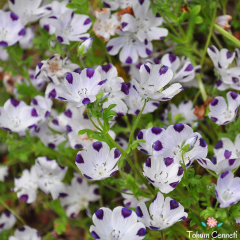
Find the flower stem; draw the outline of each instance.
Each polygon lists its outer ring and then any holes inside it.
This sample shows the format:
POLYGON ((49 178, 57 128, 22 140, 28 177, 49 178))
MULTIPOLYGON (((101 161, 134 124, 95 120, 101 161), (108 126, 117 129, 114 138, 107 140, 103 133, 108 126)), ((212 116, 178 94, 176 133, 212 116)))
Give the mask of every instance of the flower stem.
POLYGON ((124 192, 120 190, 116 189, 118 188, 113 187, 107 183, 103 180, 102 179, 103 184, 110 189, 114 191, 118 192, 122 194, 132 195, 134 194, 124 192))

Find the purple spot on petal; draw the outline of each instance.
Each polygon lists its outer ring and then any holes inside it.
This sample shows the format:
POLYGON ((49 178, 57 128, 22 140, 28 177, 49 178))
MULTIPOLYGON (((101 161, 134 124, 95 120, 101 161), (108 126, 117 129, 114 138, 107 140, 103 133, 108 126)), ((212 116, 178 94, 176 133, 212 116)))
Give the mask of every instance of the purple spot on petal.
POLYGON ((61 36, 57 36, 57 40, 61 43, 63 42, 63 38, 61 36))
POLYGON ((146 65, 144 63, 144 66, 146 70, 148 73, 149 75, 150 73, 150 68, 146 65))
POLYGON ((181 166, 180 166, 178 170, 177 176, 181 176, 183 174, 184 170, 181 166))
POLYGON ((19 19, 18 15, 14 14, 16 13, 11 12, 10 15, 10 16, 13 22, 14 21, 15 21, 19 19))
POLYGON ((232 57, 232 52, 228 51, 226 55, 228 60, 230 58, 232 57))
POLYGON ((52 122, 53 124, 59 126, 59 123, 57 119, 53 119, 52 122))
POLYGON ((108 52, 112 50, 111 49, 114 47, 112 46, 108 46, 107 49, 108 52))
POLYGON ((114 159, 118 158, 122 155, 121 154, 120 150, 116 148, 114 151, 114 159))
POLYGON ((102 142, 94 142, 92 145, 95 150, 99 152, 102 147, 103 147, 102 142))
POLYGON ((159 72, 160 75, 164 74, 168 71, 168 67, 163 65, 160 69, 159 72))
POLYGON ((219 102, 217 98, 214 98, 210 104, 213 106, 216 106, 218 103, 219 102))
POLYGON ((139 229, 136 235, 137 235, 141 237, 141 236, 145 236, 146 234, 146 229, 144 228, 140 228, 142 229, 139 229))
POLYGON ((122 29, 128 25, 128 23, 126 22, 122 22, 121 26, 122 24, 122 29))
POLYGON ((144 0, 138 0, 141 5, 144 3, 144 0))
POLYGON ((163 147, 161 141, 157 140, 158 141, 155 141, 153 145, 153 149, 156 151, 159 151, 163 149, 163 147))
POLYGON ((180 123, 179 124, 175 124, 173 127, 175 130, 176 131, 180 133, 184 128, 184 124, 180 123))
POLYGON ((87 68, 86 73, 86 74, 88 78, 92 78, 95 72, 95 70, 91 68, 87 68))
POLYGON ((16 107, 21 103, 19 101, 15 99, 11 99, 10 101, 13 106, 16 107))
POLYGON ((18 34, 19 36, 23 36, 27 33, 26 32, 25 28, 24 28, 20 30, 18 34))
POLYGON ((31 116, 34 117, 38 117, 38 116, 37 112, 35 108, 34 107, 31 111, 31 116))
POLYGON ((170 203, 170 210, 171 210, 175 209, 179 207, 179 203, 174 200, 171 200, 170 203))
POLYGON ((143 132, 141 131, 140 130, 137 136, 138 139, 143 139, 143 132))
POLYGON ((101 81, 97 84, 100 85, 104 85, 102 84, 106 83, 107 79, 101 81))
POLYGON ((92 22, 90 18, 88 18, 84 21, 84 25, 87 25, 91 23, 92 22))
POLYGON ((8 43, 4 41, 0 41, 0 46, 4 47, 8 46, 8 43))
POLYGON ((82 102, 84 105, 87 104, 91 103, 90 102, 90 99, 88 98, 84 98, 82 102))
POLYGON ((92 178, 85 174, 83 174, 84 177, 90 180, 92 179, 92 178))
POLYGON ((25 202, 29 201, 28 200, 28 195, 21 195, 20 197, 20 201, 21 200, 25 202))
POLYGON ((67 74, 66 79, 70 85, 71 84, 73 83, 73 76, 70 72, 69 74, 67 74))
POLYGON ((77 154, 76 158, 76 162, 80 164, 84 163, 84 160, 81 154, 77 154))
POLYGON ((172 63, 176 60, 177 56, 173 55, 174 54, 169 54, 169 61, 172 63))
POLYGON ((17 229, 22 232, 25 231, 25 227, 23 226, 17 229))
POLYGON ((149 49, 147 48, 146 48, 146 54, 149 55, 153 52, 149 49))
POLYGON ((49 143, 48 146, 49 148, 54 149, 56 148, 55 144, 51 143, 49 143))
POLYGON ((200 144, 201 147, 205 148, 207 145, 206 141, 204 139, 200 138, 199 140, 200 144))
POLYGON ((222 179, 228 175, 230 173, 227 171, 225 172, 223 172, 220 176, 222 179))
POLYGON ((236 159, 229 159, 228 164, 229 162, 229 166, 231 166, 235 163, 236 159))
POLYGON ((146 163, 145 161, 145 166, 151 168, 151 158, 147 158, 146 163))
POLYGON ((93 192, 95 195, 100 195, 99 188, 95 188, 93 192))
POLYGON ((230 94, 233 100, 234 99, 235 100, 239 95, 237 93, 233 92, 230 93, 230 94))
POLYGON ((122 212, 121 210, 122 214, 122 215, 124 218, 128 218, 132 213, 132 210, 131 210, 127 208, 122 208, 122 212))
POLYGON ((216 53, 215 48, 212 46, 209 47, 209 48, 212 52, 216 53))
POLYGON ((192 71, 194 68, 192 64, 189 64, 185 70, 183 71, 192 71))
POLYGON ((68 118, 72 118, 72 113, 70 109, 67 109, 64 113, 64 115, 68 117, 68 118))
POLYGON ((231 157, 232 153, 231 151, 225 150, 224 155, 225 158, 228 159, 231 157))
POLYGON ((174 188, 178 185, 179 181, 175 182, 168 184, 173 188, 174 188))
POLYGON ((126 59, 125 63, 131 64, 132 62, 132 58, 130 56, 126 59))
POLYGON ((158 127, 152 127, 151 130, 152 133, 156 135, 160 134, 162 132, 162 128, 158 127))
POLYGON ((165 158, 164 157, 164 162, 167 167, 171 165, 174 161, 174 159, 169 157, 165 158))
POLYGON ((104 211, 101 209, 99 209, 95 214, 96 216, 99 220, 103 220, 104 215, 104 211))
POLYGON ((96 239, 100 239, 100 238, 95 231, 92 231, 91 234, 92 237, 96 239))
POLYGON ((221 139, 215 146, 214 148, 217 149, 223 148, 223 141, 221 139))
POLYGON ((216 165, 217 164, 217 160, 215 156, 214 155, 211 159, 211 162, 216 165))

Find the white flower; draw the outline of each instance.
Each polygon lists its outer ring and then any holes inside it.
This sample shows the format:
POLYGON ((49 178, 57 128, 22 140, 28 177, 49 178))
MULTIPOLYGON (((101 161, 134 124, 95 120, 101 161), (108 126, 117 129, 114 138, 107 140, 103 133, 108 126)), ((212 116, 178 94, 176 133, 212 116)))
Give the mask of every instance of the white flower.
POLYGON ((144 165, 143 169, 143 173, 148 180, 163 193, 168 193, 174 190, 175 188, 181 180, 182 179, 184 170, 179 163, 175 163, 173 158, 169 158, 155 157, 152 156, 147 159, 144 165))
POLYGON ((119 17, 118 17, 117 13, 111 15, 111 10, 108 8, 101 8, 103 9, 96 10, 95 13, 97 19, 94 24, 93 29, 94 33, 99 37, 101 37, 105 40, 103 41, 108 41, 110 38, 110 36, 114 36, 116 33, 116 31, 120 25, 119 17))
MULTIPOLYGON (((124 199, 124 201, 123 202, 126 207, 135 208, 137 207, 139 201, 141 201, 146 202, 150 200, 150 199, 145 197, 139 196, 137 199, 134 195, 133 192, 127 189, 124 189, 121 191, 126 192, 121 194, 124 199)), ((146 189, 146 186, 144 185, 140 185, 142 186, 138 186, 143 190, 146 189)))
MULTIPOLYGON (((54 92, 56 97, 61 100, 70 102, 75 103, 77 103, 77 107, 79 107, 95 101, 96 99, 96 95, 99 93, 101 86, 107 81, 103 80, 102 82, 100 73, 91 68, 88 68, 83 70, 80 74, 73 72, 68 74, 64 80, 63 84, 61 85, 56 86, 52 84, 49 84, 45 94, 48 94, 54 92)), ((53 94, 50 95, 53 96, 53 94)))
POLYGON ((113 240, 121 239, 122 240, 138 240, 143 239, 146 234, 146 230, 144 224, 137 222, 137 217, 136 213, 131 210, 127 208, 120 207, 116 207, 113 211, 108 208, 101 208, 94 214, 92 219, 94 224, 90 228, 90 232, 92 236, 96 239, 113 240))
POLYGON ((150 4, 150 0, 146 0, 136 1, 137 0, 133 1, 133 10, 135 17, 135 19, 132 15, 127 13, 122 16, 121 20, 122 30, 135 33, 135 35, 142 43, 143 41, 146 46, 148 42, 148 41, 157 40, 163 40, 168 34, 168 30, 165 28, 159 28, 160 25, 162 25, 163 19, 159 14, 154 15, 151 8, 150 10, 149 8, 150 4))
POLYGON ((240 183, 240 179, 239 177, 235 177, 234 179, 234 174, 230 171, 225 171, 227 172, 223 172, 219 177, 217 181, 217 184, 215 188, 215 194, 217 198, 217 199, 220 203, 220 208, 225 208, 237 203, 240 199, 240 194, 239 189, 240 183))
POLYGON ((240 134, 238 134, 236 138, 234 144, 230 139, 226 138, 222 138, 215 146, 214 149, 214 153, 215 155, 211 159, 197 159, 200 165, 206 168, 216 172, 218 174, 225 171, 230 171, 240 166, 240 134))
POLYGON ((57 85, 64 81, 63 80, 69 72, 75 72, 80 73, 81 71, 78 65, 76 64, 71 63, 71 62, 68 57, 67 57, 63 59, 62 58, 60 54, 55 54, 47 60, 41 61, 41 62, 37 64, 36 71, 35 79, 44 79, 45 81, 49 81, 57 85))
POLYGON ((145 44, 145 43, 140 42, 136 36, 133 33, 129 32, 123 32, 123 31, 119 29, 115 32, 121 36, 110 39, 106 46, 108 53, 111 55, 117 55, 120 50, 121 49, 122 49, 119 55, 119 58, 122 63, 133 64, 137 62, 139 57, 145 58, 149 56, 152 52, 153 48, 152 44, 150 41, 145 44))
MULTIPOLYGON (((215 21, 217 24, 225 30, 229 30, 231 27, 231 23, 230 23, 232 19, 232 16, 228 15, 220 15, 220 17, 219 15, 215 21)), ((217 30, 216 33, 218 33, 217 30)))
POLYGON ((155 151, 156 156, 158 156, 174 158, 174 162, 179 163, 185 163, 186 167, 189 167, 194 160, 198 158, 205 158, 207 155, 208 149, 206 141, 202 138, 200 134, 192 131, 194 130, 189 126, 185 124, 180 123, 173 125, 169 126, 164 132, 164 133, 160 135, 158 142, 159 148, 158 152, 155 151))
POLYGON ((160 141, 159 140, 161 135, 164 133, 165 129, 158 127, 152 127, 152 128, 140 130, 137 136, 137 140, 143 140, 147 141, 145 143, 139 142, 140 146, 136 147, 139 148, 137 149, 149 155, 153 155, 154 156, 158 154, 158 152, 162 150, 162 145, 160 141))
POLYGON ((4 182, 6 176, 8 176, 8 166, 0 166, 0 182, 4 182))
POLYGON ((13 131, 19 133, 17 132, 25 131, 27 128, 32 127, 37 124, 37 123, 40 119, 36 109, 30 106, 27 106, 25 102, 21 101, 20 102, 14 99, 10 99, 5 102, 4 107, 0 107, 0 126, 5 130, 13 131))
POLYGON ((176 222, 181 221, 186 219, 188 215, 184 210, 183 206, 179 203, 169 197, 167 197, 164 201, 164 196, 160 193, 158 193, 155 198, 150 205, 149 209, 149 213, 145 203, 141 202, 139 204, 137 208, 136 207, 137 214, 139 221, 143 222, 147 227, 153 230, 162 230, 167 228, 170 227, 176 223, 176 222))
POLYGON ((0 221, 0 233, 5 230, 9 230, 10 229, 14 226, 16 222, 16 218, 10 211, 6 210, 1 214, 0 221))
POLYGON ((104 142, 94 142, 94 143, 90 145, 83 151, 79 151, 76 157, 76 164, 79 169, 83 175, 84 176, 88 179, 95 180, 99 180, 104 179, 111 176, 117 172, 118 168, 117 163, 121 155, 120 151, 116 148, 114 148, 110 150, 109 146, 104 142))
POLYGON ((44 79, 40 78, 35 79, 35 69, 31 69, 31 68, 28 70, 29 78, 35 88, 39 91, 41 91, 44 87, 46 83, 46 81, 44 79))
MULTIPOLYGON (((142 98, 133 86, 132 82, 128 82, 127 84, 129 88, 129 93, 127 97, 124 100, 128 107, 129 108, 128 113, 129 114, 133 114, 138 115, 140 112, 144 104, 144 102, 142 99, 142 98)), ((153 112, 158 108, 159 104, 159 102, 155 101, 148 101, 146 104, 146 106, 143 111, 142 114, 145 114, 153 112)))
POLYGON ((216 124, 220 125, 224 125, 234 121, 235 118, 240 104, 240 98, 238 94, 234 92, 227 92, 228 106, 224 98, 220 96, 214 98, 210 104, 209 107, 210 111, 208 115, 216 124))
POLYGON ((0 61, 7 61, 9 58, 9 56, 6 49, 1 46, 0 47, 0 61))
POLYGON ((23 226, 21 227, 16 230, 15 229, 14 236, 10 236, 8 240, 41 240, 41 237, 39 233, 36 229, 31 228, 27 226, 23 226))
POLYGON ((22 176, 18 178, 15 178, 14 181, 15 186, 13 190, 18 193, 17 194, 18 198, 23 201, 28 203, 32 203, 36 200, 37 194, 36 192, 38 187, 37 182, 36 168, 35 165, 31 167, 30 171, 26 169, 22 172, 22 176))
POLYGON ((126 150, 128 146, 128 143, 124 138, 120 137, 116 137, 115 142, 124 150, 126 150))
POLYGON ((5 12, 1 10, 0 11, 0 20, 1 18, 0 25, 0 47, 4 47, 13 45, 20 40, 25 33, 25 31, 24 27, 21 22, 21 21, 17 15, 15 13, 11 12, 5 12))
POLYGON ((38 181, 38 185, 41 190, 47 195, 47 194, 51 193, 52 197, 54 200, 62 196, 66 195, 66 191, 64 183, 61 182, 65 176, 66 172, 68 168, 67 167, 63 167, 58 164, 57 164, 56 160, 53 160, 46 157, 38 157, 36 160, 36 170, 38 181))
POLYGON ((40 16, 38 10, 39 7, 42 1, 43 0, 9 0, 9 6, 11 10, 19 16, 23 25, 25 25, 30 22, 36 21, 40 16))
POLYGON ((19 41, 19 43, 21 47, 21 48, 25 49, 29 49, 32 48, 33 44, 33 41, 32 41, 35 36, 35 32, 34 34, 33 30, 29 27, 24 30, 26 30, 24 35, 23 36, 19 41))
POLYGON ((110 8, 112 10, 117 10, 119 8, 124 9, 128 7, 128 6, 132 6, 132 4, 133 0, 102 0, 103 5, 107 8, 110 8))
POLYGON ((78 174, 74 174, 74 178, 72 179, 71 184, 66 186, 66 193, 67 195, 60 198, 61 204, 65 210, 67 214, 67 216, 73 218, 77 216, 80 211, 85 209, 88 208, 89 202, 93 202, 97 201, 100 197, 99 191, 99 187, 95 184, 91 185, 89 185, 87 181, 79 175, 78 174))
POLYGON ((169 120, 168 118, 170 113, 170 115, 171 123, 174 124, 179 122, 189 124, 191 125, 193 122, 197 120, 197 116, 194 113, 195 109, 191 100, 187 101, 184 101, 180 103, 178 107, 175 104, 171 104, 168 112, 168 109, 165 109, 164 113, 162 114, 160 118, 164 123, 169 125, 169 120))
POLYGON ((57 16, 51 16, 48 18, 49 22, 49 24, 55 27, 56 29, 55 34, 57 38, 57 39, 60 43, 69 45, 71 40, 72 41, 81 41, 85 40, 89 38, 89 34, 85 32, 87 32, 91 26, 92 23, 90 18, 86 15, 76 14, 75 15, 73 11, 67 11, 61 15, 57 16))
POLYGON ((173 74, 172 70, 167 67, 168 66, 160 65, 153 65, 149 63, 141 65, 140 70, 141 79, 137 80, 133 79, 133 83, 140 96, 146 99, 151 99, 161 101, 166 101, 171 99, 177 94, 181 91, 183 90, 181 85, 179 83, 175 83, 173 84, 169 87, 165 89, 164 89, 168 83, 172 80, 173 74))

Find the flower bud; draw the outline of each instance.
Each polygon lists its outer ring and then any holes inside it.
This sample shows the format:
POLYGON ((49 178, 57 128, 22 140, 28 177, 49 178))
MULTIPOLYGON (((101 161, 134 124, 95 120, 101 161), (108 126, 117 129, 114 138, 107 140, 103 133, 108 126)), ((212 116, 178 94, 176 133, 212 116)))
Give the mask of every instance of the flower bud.
POLYGON ((91 49, 94 37, 90 37, 92 38, 89 38, 86 40, 79 46, 78 51, 78 56, 81 55, 86 55, 89 51, 91 49))
MULTIPOLYGON (((223 16, 219 16, 215 21, 219 26, 225 30, 229 30, 231 28, 230 21, 232 20, 232 16, 228 15, 221 15, 223 16)), ((216 33, 218 33, 217 31, 216 33)))
POLYGON ((187 152, 191 150, 195 144, 198 139, 198 135, 195 135, 195 136, 185 141, 182 147, 182 150, 185 152, 187 152))

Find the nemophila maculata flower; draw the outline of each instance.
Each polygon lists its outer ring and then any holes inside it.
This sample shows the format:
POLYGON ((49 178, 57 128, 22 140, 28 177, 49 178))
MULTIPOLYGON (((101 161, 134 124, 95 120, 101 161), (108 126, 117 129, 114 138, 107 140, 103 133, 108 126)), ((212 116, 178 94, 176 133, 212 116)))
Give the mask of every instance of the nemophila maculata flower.
POLYGON ((101 38, 103 38, 103 40, 107 42, 110 38, 110 37, 115 35, 116 34, 116 30, 119 28, 120 24, 119 17, 117 13, 115 13, 111 15, 111 10, 108 8, 103 8, 95 11, 95 14, 97 19, 94 24, 93 26, 93 30, 96 35, 101 38))
POLYGON ((86 105, 96 100, 96 95, 99 93, 102 86, 107 81, 101 79, 101 74, 94 69, 90 68, 85 68, 80 74, 74 72, 68 73, 64 80, 63 84, 57 86, 53 84, 49 84, 46 90, 47 95, 52 97, 57 98, 63 101, 67 101, 72 103, 76 103, 78 108, 79 106, 86 105))
POLYGON ((80 211, 85 209, 88 208, 90 202, 94 202, 98 200, 100 197, 99 189, 98 185, 94 184, 90 185, 88 183, 84 178, 77 174, 74 174, 74 178, 72 180, 70 185, 66 185, 66 196, 61 197, 60 200, 61 204, 65 210, 68 217, 69 217, 73 218, 77 216, 80 211))
POLYGON ((209 107, 210 111, 208 115, 210 119, 219 125, 224 125, 234 121, 235 117, 236 117, 237 113, 240 103, 240 97, 237 93, 233 92, 228 92, 227 95, 228 105, 225 100, 222 96, 215 97, 209 105, 209 107))
POLYGON ((152 53, 153 47, 152 43, 150 41, 144 43, 140 41, 139 40, 134 34, 135 33, 128 32, 124 32, 120 29, 119 29, 115 31, 117 32, 116 33, 121 36, 110 39, 107 44, 106 47, 108 54, 115 56, 120 50, 119 58, 122 63, 130 64, 134 64, 138 61, 139 57, 144 58, 146 58, 152 53))
POLYGON ((0 217, 0 233, 5 230, 9 230, 10 229, 14 226, 16 222, 16 218, 10 211, 6 210, 3 212, 2 213, 0 217))
POLYGON ((12 12, 5 12, 1 10, 0 11, 0 46, 2 47, 11 46, 18 42, 23 36, 24 35, 26 31, 20 20, 19 16, 12 12))
POLYGON ((107 8, 109 8, 114 11, 115 10, 117 10, 119 8, 124 9, 128 7, 128 6, 132 6, 132 2, 134 1, 131 0, 102 0, 103 5, 107 8))
POLYGON ((29 227, 24 225, 24 226, 21 227, 15 230, 14 235, 9 237, 9 240, 41 240, 41 237, 39 233, 36 229, 32 228, 29 227))
POLYGON ((108 208, 101 208, 96 212, 94 214, 92 218, 94 224, 90 228, 90 232, 93 238, 97 239, 106 240, 118 240, 116 239, 127 240, 131 239, 134 240, 139 240, 144 238, 146 234, 146 229, 143 223, 137 221, 137 216, 135 212, 127 208, 121 207, 117 207, 113 209, 113 211, 108 208))
MULTIPOLYGON (((145 202, 150 201, 150 199, 142 196, 138 196, 137 199, 132 192, 133 191, 131 191, 127 189, 124 189, 121 191, 126 192, 121 194, 124 199, 124 201, 123 202, 126 207, 135 208, 137 207, 139 201, 141 201, 145 202)), ((138 186, 143 190, 147 189, 145 188, 147 187, 143 184, 144 185, 138 186)))
POLYGON ((134 16, 131 16, 133 15, 127 13, 122 16, 121 21, 122 30, 124 31, 133 32, 138 39, 146 45, 148 41, 157 40, 163 40, 168 34, 168 30, 165 28, 161 28, 158 26, 162 25, 163 19, 158 13, 154 15, 151 8, 150 10, 149 8, 150 4, 150 0, 145 0, 143 1, 133 1, 133 8, 134 16))
POLYGON ((21 176, 14 179, 14 186, 13 191, 17 193, 17 197, 21 200, 27 203, 33 203, 36 199, 37 195, 37 191, 38 185, 37 183, 38 179, 36 173, 36 169, 35 165, 33 165, 30 170, 25 169, 22 173, 22 175, 21 176))
POLYGON ((158 65, 154 65, 150 63, 145 64, 141 65, 140 69, 140 73, 141 79, 137 80, 133 78, 132 83, 139 94, 142 98, 155 100, 162 101, 167 101, 171 99, 177 94, 183 90, 181 84, 177 83, 172 84, 168 87, 166 87, 168 83, 172 80, 173 76, 173 73, 171 69, 166 66, 160 64, 158 65))
POLYGON ((173 225, 177 222, 179 221, 183 221, 187 218, 188 214, 184 211, 184 207, 179 203, 169 197, 168 196, 165 200, 164 197, 161 193, 158 193, 150 205, 148 210, 144 202, 139 202, 138 206, 136 209, 138 220, 144 223, 145 227, 146 226, 152 230, 162 230, 172 226, 173 225))
POLYGON ((141 142, 138 144, 141 145, 137 147, 138 149, 139 150, 149 155, 154 155, 152 156, 158 155, 158 151, 161 151, 162 149, 162 145, 160 141, 159 140, 160 136, 162 135, 165 130, 165 129, 158 127, 154 127, 147 129, 143 129, 139 131, 137 136, 137 140, 145 140, 145 143, 141 142))
POLYGON ((181 180, 183 176, 184 170, 182 167, 179 163, 175 163, 173 158, 165 157, 167 158, 160 157, 156 157, 150 156, 146 161, 143 167, 143 173, 150 183, 160 190, 163 193, 168 193, 174 190, 181 180))
POLYGON ((37 64, 36 68, 35 79, 43 79, 48 82, 50 81, 51 82, 57 85, 58 85, 63 82, 63 80, 69 72, 75 72, 80 74, 81 70, 77 64, 75 64, 71 63, 71 62, 68 57, 67 57, 63 59, 60 54, 55 54, 48 59, 49 60, 44 60, 37 64))
POLYGON ((215 188, 215 193, 216 197, 220 204, 220 208, 225 208, 237 203, 240 199, 240 194, 239 190, 240 184, 240 178, 238 177, 234 177, 234 174, 230 171, 225 171, 218 177, 217 184, 215 188))
POLYGON ((36 166, 35 170, 37 174, 37 178, 38 180, 37 182, 39 187, 46 195, 50 193, 52 197, 54 200, 60 197, 66 196, 66 191, 64 183, 61 182, 65 176, 66 173, 68 168, 60 166, 55 160, 50 159, 46 157, 38 157, 36 160, 35 164, 36 166))
POLYGON ((28 106, 25 102, 16 100, 17 99, 10 99, 5 102, 4 107, 0 107, 0 125, 3 130, 6 130, 19 133, 20 132, 24 131, 28 128, 31 128, 37 125, 37 124, 40 119, 39 115, 37 111, 34 107, 28 106))
POLYGON ((236 138, 234 143, 229 139, 227 138, 223 138, 215 145, 214 150, 214 156, 210 159, 197 159, 200 165, 206 168, 216 172, 218 174, 225 171, 230 171, 240 166, 240 134, 238 134, 236 138))
POLYGON ((121 152, 116 148, 112 148, 111 151, 109 147, 106 143, 102 142, 94 142, 94 143, 88 146, 85 150, 81 151, 79 151, 76 157, 76 164, 79 169, 83 175, 85 177, 90 180, 101 180, 110 177, 118 171, 118 167, 117 163, 119 159, 121 156, 121 152))
POLYGON ((8 166, 0 166, 0 182, 4 182, 6 177, 8 176, 8 168, 9 170, 8 166))
POLYGON ((6 49, 4 47, 0 46, 0 61, 5 61, 9 60, 9 56, 6 49))
POLYGON ((66 12, 58 16, 51 16, 48 18, 49 22, 49 24, 56 28, 55 33, 57 39, 60 43, 69 45, 71 41, 83 41, 89 38, 90 36, 87 32, 91 26, 92 22, 90 18, 86 15, 78 14, 76 14, 72 11, 66 11, 66 12))
MULTIPOLYGON (((231 28, 231 24, 232 16, 230 15, 220 15, 220 17, 219 15, 215 21, 217 24, 225 30, 229 30, 231 28)), ((218 33, 217 30, 216 33, 218 33)))
POLYGON ((194 113, 195 109, 191 100, 181 102, 177 107, 175 104, 171 104, 168 111, 168 109, 165 109, 164 113, 160 115, 160 120, 164 122, 165 124, 169 125, 169 117, 172 124, 179 123, 179 122, 191 125, 195 121, 198 119, 196 115, 194 113))
POLYGON ((25 29, 25 33, 21 39, 20 38, 19 43, 21 47, 21 48, 25 49, 29 49, 32 48, 33 44, 33 40, 35 36, 35 34, 33 30, 31 30, 33 29, 29 27, 25 29))
POLYGON ((189 167, 194 160, 198 158, 204 158, 207 156, 208 148, 206 141, 202 138, 200 134, 192 131, 194 130, 189 126, 185 124, 180 123, 173 125, 169 126, 160 136, 158 140, 159 150, 157 151, 154 150, 157 156, 161 156, 165 158, 173 158, 175 163, 181 163, 181 164, 185 163, 186 167, 189 167))
MULTIPOLYGON (((128 110, 128 114, 132 114, 137 115, 139 114, 144 104, 144 102, 139 94, 134 87, 132 81, 127 83, 129 89, 129 93, 127 97, 124 100, 129 109, 128 110)), ((148 101, 146 104, 146 106, 143 111, 142 114, 145 114, 153 112, 159 107, 159 102, 157 101, 148 101)))

